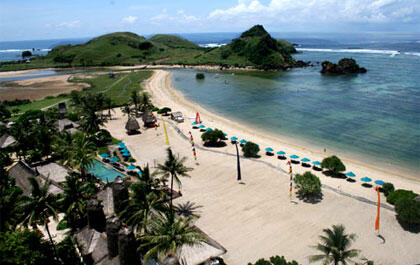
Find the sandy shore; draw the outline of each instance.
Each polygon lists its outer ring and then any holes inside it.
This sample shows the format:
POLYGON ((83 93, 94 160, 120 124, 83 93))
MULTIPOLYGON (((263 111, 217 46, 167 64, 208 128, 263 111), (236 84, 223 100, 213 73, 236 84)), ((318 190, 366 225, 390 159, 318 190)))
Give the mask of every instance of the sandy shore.
MULTIPOLYGON (((348 232, 356 233, 357 239, 353 247, 362 250, 361 256, 374 260, 376 264, 415 264, 420 262, 420 253, 418 249, 420 237, 413 233, 403 230, 395 218, 395 212, 387 208, 381 208, 381 228, 380 233, 385 239, 384 243, 373 230, 376 216, 376 194, 374 190, 362 187, 359 180, 355 183, 349 183, 344 180, 330 178, 316 172, 324 186, 322 201, 313 204, 300 201, 294 194, 291 202, 289 198, 289 176, 284 173, 287 169, 286 162, 264 155, 258 159, 241 159, 242 174, 244 184, 238 184, 236 180, 236 166, 235 147, 230 144, 222 148, 203 148, 199 131, 191 129, 189 117, 193 117, 199 111, 205 126, 222 129, 227 134, 254 141, 262 147, 269 146, 315 160, 322 160, 323 155, 298 145, 286 144, 280 139, 245 129, 239 124, 217 116, 192 103, 188 102, 177 92, 170 87, 170 73, 157 69, 147 83, 146 88, 151 94, 156 105, 169 107, 173 110, 182 111, 187 118, 185 123, 176 125, 180 133, 186 135, 191 131, 198 147, 198 160, 194 162, 190 143, 178 133, 174 124, 165 117, 170 145, 175 152, 187 157, 187 165, 193 168, 190 178, 182 178, 182 197, 176 200, 180 202, 191 201, 203 206, 200 210, 201 217, 197 222, 198 226, 226 248, 228 252, 223 257, 228 264, 246 264, 262 257, 267 258, 274 255, 283 255, 288 259, 294 259, 303 264, 308 264, 308 256, 316 253, 311 246, 315 245, 322 230, 334 224, 344 224, 348 232)), ((126 119, 117 108, 114 120, 110 121, 106 126, 113 136, 123 140, 140 165, 148 163, 153 166, 164 161, 166 146, 162 121, 158 130, 153 129, 143 130, 141 135, 128 136, 124 131, 126 119)), ((405 188, 420 192, 419 182, 378 170, 372 167, 364 167, 362 163, 355 163, 345 160, 345 165, 359 177, 366 176, 393 182, 397 188, 405 188)), ((298 165, 293 165, 294 172, 301 173, 307 170, 298 165)), ((381 195, 382 202, 386 206, 385 198, 381 195)))
POLYGON ((83 83, 76 83, 68 82, 68 79, 73 75, 58 75, 56 76, 43 77, 37 78, 33 78, 25 80, 12 81, 8 81, 0 83, 1 88, 0 91, 0 96, 1 100, 27 99, 34 100, 39 100, 47 96, 56 96, 62 93, 68 93, 74 90, 80 90, 85 87, 87 87, 90 85, 83 83))

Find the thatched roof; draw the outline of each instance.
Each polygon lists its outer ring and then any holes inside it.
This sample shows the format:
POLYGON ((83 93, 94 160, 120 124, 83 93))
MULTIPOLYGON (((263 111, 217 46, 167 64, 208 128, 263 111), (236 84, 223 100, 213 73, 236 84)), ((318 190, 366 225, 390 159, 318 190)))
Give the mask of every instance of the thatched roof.
POLYGON ((64 132, 62 131, 67 130, 71 132, 69 133, 73 133, 80 125, 66 118, 65 118, 57 121, 58 124, 57 124, 59 132, 64 132))
POLYGON ((7 134, 5 134, 0 137, 0 148, 6 148, 14 144, 15 142, 16 144, 16 141, 14 137, 7 134))
POLYGON ((36 169, 39 173, 53 181, 57 183, 61 183, 66 181, 66 176, 68 176, 70 172, 64 167, 56 163, 53 162, 42 165, 38 166, 37 165, 36 169))
MULTIPOLYGON (((41 184, 45 182, 46 177, 38 173, 26 163, 22 161, 18 161, 17 163, 10 168, 8 172, 10 177, 15 178, 16 186, 20 187, 25 195, 29 195, 31 192, 31 185, 28 178, 32 177, 36 178, 41 184)), ((62 191, 61 187, 60 187, 52 181, 48 191, 51 193, 56 194, 61 193, 62 191)))
POLYGON ((113 195, 111 187, 107 187, 101 191, 97 194, 97 199, 100 201, 102 201, 103 208, 105 216, 110 216, 115 214, 114 211, 113 195))
POLYGON ((135 117, 130 117, 127 122, 125 128, 128 131, 136 131, 140 129, 139 123, 137 121, 135 117))

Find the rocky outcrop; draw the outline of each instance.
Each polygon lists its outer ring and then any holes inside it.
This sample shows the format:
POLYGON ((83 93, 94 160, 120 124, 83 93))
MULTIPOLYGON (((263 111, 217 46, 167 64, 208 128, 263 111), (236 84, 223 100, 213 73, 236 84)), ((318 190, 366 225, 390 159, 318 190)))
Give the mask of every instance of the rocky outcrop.
POLYGON ((326 61, 322 62, 322 68, 321 73, 324 74, 341 74, 360 73, 365 73, 368 71, 364 68, 359 66, 354 59, 350 58, 343 58, 336 64, 326 61))

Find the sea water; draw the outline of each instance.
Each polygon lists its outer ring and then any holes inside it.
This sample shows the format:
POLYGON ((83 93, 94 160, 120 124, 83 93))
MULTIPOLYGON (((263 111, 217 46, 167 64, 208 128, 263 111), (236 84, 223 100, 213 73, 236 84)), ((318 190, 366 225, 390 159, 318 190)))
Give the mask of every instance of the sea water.
POLYGON ((173 74, 172 85, 189 99, 224 116, 271 134, 288 136, 317 147, 321 151, 326 147, 327 151, 367 160, 363 162, 376 164, 376 166, 386 165, 396 171, 403 170, 417 176, 420 168, 420 56, 395 51, 367 50, 342 50, 308 49, 294 56, 297 60, 312 61, 315 67, 297 68, 282 72, 257 72, 243 73, 207 72, 204 82, 195 79, 196 70, 171 70, 173 74), (355 74, 340 76, 321 75, 319 62, 326 60, 335 62, 344 57, 351 57, 368 70, 366 74, 355 74))

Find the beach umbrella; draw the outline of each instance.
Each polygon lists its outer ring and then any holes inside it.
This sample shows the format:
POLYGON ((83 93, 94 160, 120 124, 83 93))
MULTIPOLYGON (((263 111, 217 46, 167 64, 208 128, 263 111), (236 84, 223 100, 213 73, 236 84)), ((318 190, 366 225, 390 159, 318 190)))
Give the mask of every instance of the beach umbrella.
POLYGON ((306 158, 304 158, 300 160, 302 161, 300 162, 310 162, 310 159, 306 158))
POLYGON ((127 157, 128 157, 132 155, 128 152, 124 152, 122 155, 122 156, 127 157))
POLYGON ((131 164, 132 165, 127 166, 126 169, 129 170, 133 170, 137 169, 137 167, 131 164))
POLYGON ((278 151, 277 154, 280 155, 284 155, 287 153, 283 151, 278 151))
POLYGON ((320 166, 322 164, 318 161, 313 161, 312 164, 316 166, 320 166))
POLYGON ((206 131, 212 131, 212 128, 207 128, 206 131))
POLYGON ((207 126, 201 125, 198 127, 202 129, 206 127, 207 126))
POLYGON ((247 141, 245 139, 241 139, 240 142, 241 144, 245 144, 247 141))
POLYGON ((293 159, 297 159, 300 157, 296 155, 291 155, 290 158, 293 159))
POLYGON ((192 125, 194 126, 199 124, 197 122, 193 122, 192 125))
POLYGON ((225 138, 227 135, 225 132, 224 134, 225 138))
POLYGON ((104 153, 99 155, 103 158, 108 158, 110 155, 108 153, 104 153))
POLYGON ((120 142, 116 145, 126 145, 122 142, 120 142))
POLYGON ((371 182, 372 180, 372 179, 368 177, 365 177, 361 178, 361 181, 366 182, 371 182))
POLYGON ((347 172, 345 175, 348 177, 355 177, 356 175, 352 172, 347 172))
POLYGON ((125 149, 127 147, 124 145, 119 145, 119 147, 117 148, 121 149, 125 149))
POLYGON ((119 158, 115 157, 113 157, 109 159, 111 162, 115 162, 119 161, 119 158))
POLYGON ((274 150, 270 147, 268 147, 264 149, 266 150, 264 151, 269 152, 273 152, 274 150))
POLYGON ((137 174, 141 176, 142 175, 142 171, 140 169, 137 173, 139 173, 137 174))
POLYGON ((381 180, 377 180, 373 182, 376 184, 382 186, 385 182, 381 180))
POLYGON ((120 151, 123 153, 125 152, 129 152, 130 151, 126 148, 124 148, 120 151))
POLYGON ((239 139, 236 137, 231 137, 230 139, 233 141, 237 141, 239 139))

